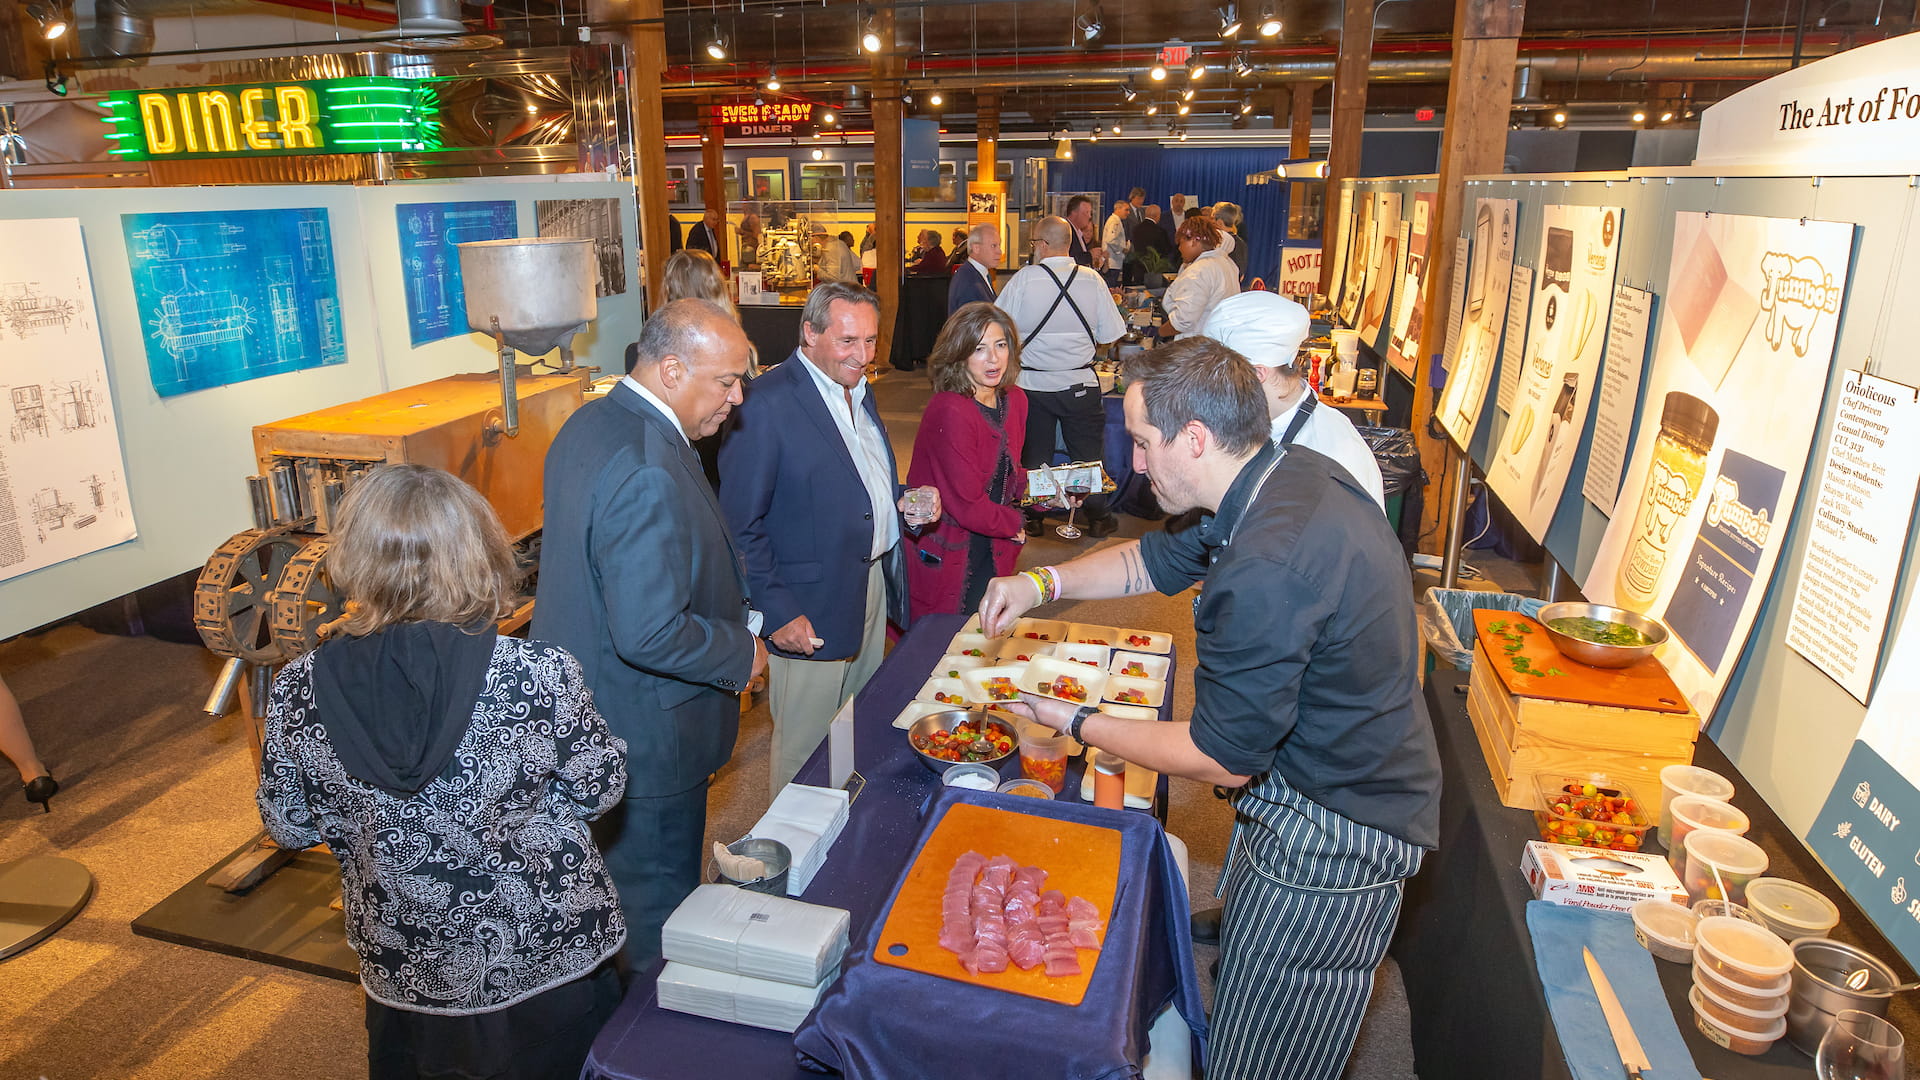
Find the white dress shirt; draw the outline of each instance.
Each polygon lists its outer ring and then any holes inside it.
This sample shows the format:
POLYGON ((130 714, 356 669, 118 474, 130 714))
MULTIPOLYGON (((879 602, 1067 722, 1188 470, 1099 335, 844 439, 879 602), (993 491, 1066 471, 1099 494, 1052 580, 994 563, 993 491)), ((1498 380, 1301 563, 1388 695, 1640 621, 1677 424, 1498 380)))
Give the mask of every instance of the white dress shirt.
POLYGON ((1091 368, 1096 342, 1105 346, 1125 335, 1127 329, 1103 279, 1095 272, 1078 266, 1070 255, 1053 256, 1017 271, 998 294, 997 304, 1012 319, 1022 338, 1017 386, 1031 392, 1058 392, 1099 382, 1091 368), (1054 278, 1067 283, 1068 294, 1093 331, 1093 341, 1064 298, 1043 327, 1040 322, 1061 292, 1054 278))
POLYGON ((818 268, 823 279, 853 283, 858 283, 860 275, 860 259, 837 237, 830 237, 823 247, 823 254, 818 268))
POLYGON ((864 379, 851 390, 851 410, 848 389, 828 377, 799 349, 795 357, 812 377, 854 463, 871 502, 874 525, 873 539, 868 558, 876 559, 898 543, 900 534, 895 491, 897 480, 892 472, 884 433, 863 408, 868 389, 864 379))
MULTIPOLYGON (((1382 474, 1370 448, 1358 433, 1350 419, 1339 410, 1322 402, 1316 407, 1294 439, 1294 444, 1310 448, 1330 458, 1346 470, 1385 512, 1382 474)), ((1271 427, 1271 437, 1276 443, 1282 438, 1311 389, 1303 382, 1301 392, 1292 405, 1274 418, 1271 427)))
POLYGON ((1103 226, 1102 242, 1107 251, 1110 267, 1117 268, 1124 263, 1130 248, 1127 224, 1128 219, 1122 219, 1116 214, 1111 214, 1103 226))
POLYGON ((1229 255, 1231 248, 1224 243, 1218 247, 1204 251, 1194 261, 1183 266, 1175 279, 1166 289, 1162 300, 1168 319, 1183 338, 1198 334, 1207 314, 1216 303, 1239 293, 1238 270, 1229 255))

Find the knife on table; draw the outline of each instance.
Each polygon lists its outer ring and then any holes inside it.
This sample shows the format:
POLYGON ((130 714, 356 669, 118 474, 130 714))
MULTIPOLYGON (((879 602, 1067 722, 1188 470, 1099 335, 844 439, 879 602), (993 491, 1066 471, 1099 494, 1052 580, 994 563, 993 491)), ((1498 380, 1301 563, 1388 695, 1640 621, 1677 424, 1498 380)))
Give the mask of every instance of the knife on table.
POLYGON ((1630 1024, 1607 977, 1589 948, 1583 948, 1584 961, 1618 1054, 1624 1066, 1628 1080, 1643 1080, 1644 1072, 1653 1068, 1630 1024))

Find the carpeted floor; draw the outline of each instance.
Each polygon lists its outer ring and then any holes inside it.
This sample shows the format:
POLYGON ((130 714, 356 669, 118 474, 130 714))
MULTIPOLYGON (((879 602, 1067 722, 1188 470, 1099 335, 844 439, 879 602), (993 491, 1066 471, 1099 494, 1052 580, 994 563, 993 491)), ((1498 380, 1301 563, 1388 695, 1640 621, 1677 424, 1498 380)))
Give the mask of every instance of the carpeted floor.
MULTIPOLYGON (((57 936, 0 966, 0 1078, 150 1080, 244 1077, 250 1080, 327 1080, 362 1075, 365 1049, 360 992, 349 984, 133 936, 130 921, 258 832, 251 751, 237 716, 213 720, 198 711, 218 665, 203 649, 145 638, 115 638, 69 626, 0 644, 0 671, 21 701, 40 751, 65 787, 46 816, 24 802, 9 769, 0 783, 0 862, 38 853, 64 855, 88 865, 98 882, 91 906, 57 936)), ((744 833, 765 807, 769 723, 764 702, 746 711, 733 761, 718 777, 710 803, 709 837, 731 841, 744 833)), ((1232 815, 1207 785, 1174 780, 1168 829, 1188 844, 1195 906, 1210 906, 1232 815)), ((1348 1077, 1399 1080, 1413 1076, 1405 997, 1395 965, 1385 963, 1348 1077)), ((1042 614, 1171 631, 1184 658, 1193 656, 1189 596, 1057 604, 1042 614)), ((892 372, 874 387, 904 471, 928 388, 922 376, 892 372)), ((1069 544, 1050 535, 1030 542, 1023 564, 1055 564, 1092 547, 1092 540, 1069 544)), ((1175 688, 1176 715, 1192 707, 1191 676, 1184 671, 1175 688)), ((1210 1005, 1212 948, 1198 947, 1196 957, 1210 1005)), ((1152 524, 1124 518, 1123 535, 1138 535, 1152 524)))

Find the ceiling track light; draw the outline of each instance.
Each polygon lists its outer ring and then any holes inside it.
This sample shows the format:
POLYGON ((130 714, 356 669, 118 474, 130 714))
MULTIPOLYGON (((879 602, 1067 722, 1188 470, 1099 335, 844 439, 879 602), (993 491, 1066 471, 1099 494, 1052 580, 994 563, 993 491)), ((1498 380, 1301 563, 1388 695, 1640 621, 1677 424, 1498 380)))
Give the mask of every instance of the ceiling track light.
POLYGON ((1180 130, 1178 136, 1178 141, 1186 141, 1188 138, 1188 130, 1183 126, 1180 130))
POLYGON ((823 149, 817 147, 812 150, 811 155, 812 160, 817 161, 823 160, 824 157, 824 153, 823 149))
POLYGON ((1196 50, 1191 56, 1187 71, 1189 79, 1195 81, 1202 79, 1207 71, 1207 67, 1200 53, 1196 50))
POLYGON ((1085 43, 1091 43, 1099 37, 1103 30, 1102 15, 1100 5, 1096 2, 1089 8, 1088 12, 1077 17, 1074 24, 1078 33, 1085 43))
POLYGON ((1196 94, 1196 89, 1190 86, 1183 91, 1180 99, 1184 102, 1190 102, 1196 94))
POLYGON ((1122 132, 1122 126, 1118 121, 1111 126, 1111 133, 1116 136, 1120 135, 1122 132))
POLYGON ((1642 109, 1637 109, 1632 115, 1632 121, 1636 123, 1643 123, 1647 118, 1647 113, 1642 109))
POLYGON ((1244 116, 1253 113, 1254 105, 1250 97, 1242 97, 1239 107, 1239 113, 1244 116))
POLYGON ((878 53, 882 47, 882 43, 875 18, 870 16, 865 22, 860 42, 863 50, 869 53, 878 53))
POLYGON ((1235 77, 1244 79, 1253 75, 1255 70, 1253 66, 1249 61, 1245 53, 1238 53, 1231 59, 1231 69, 1235 77))
POLYGON ((929 95, 928 102, 931 106, 938 107, 944 105, 944 99, 942 93, 935 91, 929 95))
POLYGON ((1263 37, 1275 37, 1281 32, 1283 25, 1276 12, 1269 7, 1262 13, 1258 27, 1259 34, 1263 37))
POLYGON ((1660 122, 1664 123, 1672 121, 1674 118, 1674 114, 1671 110, 1662 112, 1660 118, 1660 122))
POLYGON ((780 90, 782 85, 775 69, 770 66, 767 78, 765 82, 765 90, 772 92, 776 92, 780 90))
POLYGON ((1223 39, 1232 39, 1236 37, 1242 28, 1242 23, 1237 13, 1237 7, 1232 4, 1216 9, 1220 19, 1219 35, 1223 39))
POLYGON ((834 113, 829 111, 822 114, 822 123, 829 125, 836 123, 836 117, 834 113))
POLYGON ((1160 106, 1158 102, 1152 102, 1146 107, 1145 114, 1148 116, 1155 116, 1159 112, 1160 106))
POLYGON ((64 36, 69 28, 69 20, 61 4, 36 1, 26 5, 25 10, 39 25, 44 40, 51 41, 56 40, 64 36))
POLYGON ((1123 87, 1123 98, 1128 103, 1134 102, 1138 96, 1138 92, 1130 86, 1123 87))
POLYGON ((1163 63, 1157 60, 1149 70, 1149 77, 1155 81, 1164 81, 1168 74, 1167 69, 1163 63))
POLYGON ((1183 101, 1178 107, 1177 111, 1180 116, 1185 116, 1189 114, 1191 110, 1191 105, 1183 101))
POLYGON ((716 22, 712 26, 712 34, 705 46, 705 51, 710 58, 716 61, 724 61, 727 56, 726 40, 720 33, 716 22))
POLYGON ((57 70, 52 60, 50 59, 45 62, 43 70, 45 86, 48 91, 56 96, 65 97, 68 93, 68 85, 66 75, 57 70))

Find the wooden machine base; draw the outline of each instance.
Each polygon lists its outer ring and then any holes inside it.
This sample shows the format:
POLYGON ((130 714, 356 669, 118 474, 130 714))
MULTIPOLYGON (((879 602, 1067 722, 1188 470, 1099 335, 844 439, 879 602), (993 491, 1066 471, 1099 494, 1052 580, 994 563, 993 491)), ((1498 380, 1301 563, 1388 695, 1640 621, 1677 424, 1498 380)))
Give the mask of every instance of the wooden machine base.
POLYGON ((345 939, 343 915, 331 906, 338 898, 340 886, 337 862, 324 851, 292 852, 279 869, 245 892, 235 893, 210 885, 212 877, 228 868, 235 859, 251 855, 260 843, 256 839, 238 849, 228 859, 183 886, 132 922, 134 934, 352 982, 359 979, 358 958, 345 939))

